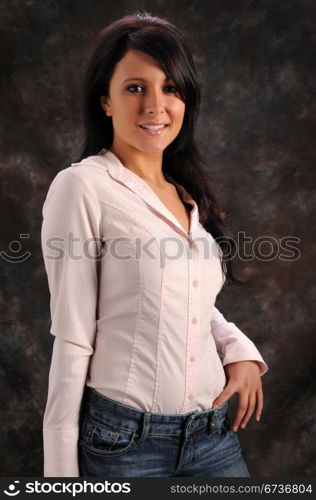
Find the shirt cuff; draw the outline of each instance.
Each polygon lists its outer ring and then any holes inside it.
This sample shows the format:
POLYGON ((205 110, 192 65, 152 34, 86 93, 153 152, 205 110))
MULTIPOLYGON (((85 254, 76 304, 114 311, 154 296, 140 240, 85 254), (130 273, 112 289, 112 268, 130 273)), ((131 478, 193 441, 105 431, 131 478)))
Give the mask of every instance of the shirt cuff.
POLYGON ((78 444, 79 428, 75 428, 63 430, 58 430, 43 428, 44 465, 44 477, 79 477, 78 452, 78 444))
POLYGON ((261 376, 265 374, 268 370, 268 367, 254 343, 248 338, 246 342, 248 343, 244 342, 239 346, 237 342, 226 346, 226 350, 225 355, 223 358, 223 366, 227 365, 227 364, 239 361, 256 361, 259 367, 261 376))

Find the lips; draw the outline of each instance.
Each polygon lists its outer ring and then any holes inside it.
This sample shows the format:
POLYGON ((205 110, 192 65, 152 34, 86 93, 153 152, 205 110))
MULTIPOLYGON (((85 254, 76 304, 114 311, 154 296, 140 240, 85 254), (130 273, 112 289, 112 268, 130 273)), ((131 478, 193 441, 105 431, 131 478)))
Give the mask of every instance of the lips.
POLYGON ((145 124, 140 124, 139 126, 142 128, 150 129, 152 130, 156 130, 161 129, 168 126, 170 124, 164 123, 147 123, 145 124))
POLYGON ((169 125, 170 124, 151 125, 143 124, 145 125, 139 125, 139 127, 144 135, 157 136, 163 134, 166 129, 169 125))
POLYGON ((167 122, 157 121, 154 121, 150 122, 144 122, 139 124, 140 126, 143 125, 154 125, 152 126, 159 125, 166 125, 170 124, 167 122))

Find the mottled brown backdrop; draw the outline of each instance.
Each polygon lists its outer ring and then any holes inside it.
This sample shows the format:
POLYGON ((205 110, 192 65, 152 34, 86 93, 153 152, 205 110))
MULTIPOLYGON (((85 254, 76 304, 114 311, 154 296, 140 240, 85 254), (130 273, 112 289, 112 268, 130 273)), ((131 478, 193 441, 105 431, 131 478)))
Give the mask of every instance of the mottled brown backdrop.
MULTIPOLYGON (((0 10, 3 39, 1 43, 1 132, 1 351, 0 372, 1 450, 0 454, 1 476, 42 476, 42 419, 46 401, 48 376, 53 338, 50 333, 49 295, 40 244, 41 210, 50 183, 58 171, 69 166, 78 155, 83 137, 81 106, 81 84, 94 39, 99 30, 118 17, 143 8, 155 15, 162 15, 182 28, 192 49, 203 91, 203 98, 197 133, 198 141, 209 162, 209 171, 223 209, 229 214, 227 222, 235 234, 240 231, 253 240, 267 236, 273 244, 263 243, 260 250, 271 258, 239 261, 240 277, 256 277, 248 288, 225 286, 218 298, 217 305, 228 319, 235 322, 256 344, 269 366, 269 370, 262 378, 265 397, 264 411, 259 425, 253 418, 245 429, 238 432, 251 476, 316 476, 315 317, 315 216, 315 117, 316 5, 314 0, 219 0, 143 1, 72 0, 62 1, 2 0, 0 10), (287 260, 281 256, 282 239, 288 236, 297 237, 295 259, 287 260)), ((231 411, 237 402, 236 395, 232 399, 231 411)))

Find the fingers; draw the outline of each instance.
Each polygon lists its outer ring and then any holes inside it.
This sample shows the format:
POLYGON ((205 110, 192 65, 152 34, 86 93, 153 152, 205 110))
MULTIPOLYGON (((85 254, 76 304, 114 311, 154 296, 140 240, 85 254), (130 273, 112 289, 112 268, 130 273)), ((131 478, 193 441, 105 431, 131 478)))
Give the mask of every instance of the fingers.
POLYGON ((256 393, 249 393, 248 408, 242 420, 240 427, 244 429, 254 411, 256 403, 256 393))
POLYGON ((263 393, 261 385, 255 392, 244 392, 240 394, 239 403, 238 409, 235 417, 232 429, 235 432, 237 432, 239 425, 243 430, 248 423, 256 407, 255 417, 258 422, 260 420, 260 416, 262 412, 263 406, 263 393))
POLYGON ((244 416, 248 408, 249 393, 248 391, 244 391, 240 393, 239 398, 239 402, 238 407, 233 424, 232 429, 234 432, 238 432, 237 431, 242 419, 244 416))
POLYGON ((212 404, 212 408, 222 405, 229 399, 231 398, 231 397, 237 390, 236 384, 232 383, 234 382, 229 382, 228 384, 219 396, 214 400, 212 404))
POLYGON ((258 422, 259 422, 260 418, 263 408, 263 401, 264 399, 263 392, 261 384, 257 391, 257 405, 255 417, 258 422))

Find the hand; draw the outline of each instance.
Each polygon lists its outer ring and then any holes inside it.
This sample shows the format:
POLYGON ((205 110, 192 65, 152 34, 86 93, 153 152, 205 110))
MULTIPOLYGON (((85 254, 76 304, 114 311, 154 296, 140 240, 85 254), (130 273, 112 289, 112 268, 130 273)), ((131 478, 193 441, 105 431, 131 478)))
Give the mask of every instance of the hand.
POLYGON ((244 429, 256 407, 255 418, 259 422, 261 413, 263 408, 263 395, 260 371, 259 366, 255 361, 239 361, 225 365, 224 368, 228 381, 227 385, 222 392, 213 402, 212 409, 216 406, 224 404, 235 392, 239 392, 239 402, 238 407, 232 427, 233 432, 237 432, 239 425, 244 429))

